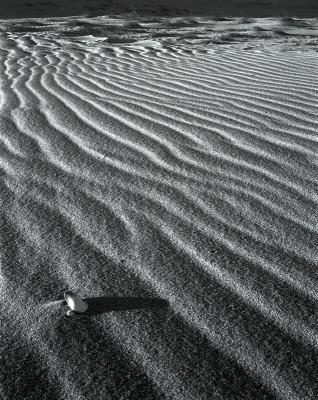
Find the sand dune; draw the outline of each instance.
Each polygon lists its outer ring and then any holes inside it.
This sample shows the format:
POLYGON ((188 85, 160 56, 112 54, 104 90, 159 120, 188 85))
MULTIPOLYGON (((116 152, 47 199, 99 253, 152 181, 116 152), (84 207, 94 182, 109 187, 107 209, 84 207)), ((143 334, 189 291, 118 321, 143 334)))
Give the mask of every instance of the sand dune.
POLYGON ((14 18, 27 17, 31 18, 56 17, 79 15, 95 16, 100 15, 120 15, 127 14, 138 16, 152 15, 153 16, 210 15, 221 17, 274 17, 278 16, 297 17, 305 18, 318 17, 318 3, 314 0, 269 0, 174 0, 115 0, 41 0, 1 0, 0 14, 0 18, 14 18))
POLYGON ((281 18, 118 18, 104 17, 89 18, 0 20, 0 95, 0 350, 0 394, 2 399, 176 399, 180 400, 223 399, 259 399, 314 400, 317 396, 318 348, 317 201, 318 162, 317 117, 318 94, 317 19, 281 18), (67 318, 61 294, 68 288, 90 298, 107 296, 110 312, 67 318), (169 307, 159 307, 154 297, 167 301, 169 307), (144 309, 147 297, 153 309, 144 309))

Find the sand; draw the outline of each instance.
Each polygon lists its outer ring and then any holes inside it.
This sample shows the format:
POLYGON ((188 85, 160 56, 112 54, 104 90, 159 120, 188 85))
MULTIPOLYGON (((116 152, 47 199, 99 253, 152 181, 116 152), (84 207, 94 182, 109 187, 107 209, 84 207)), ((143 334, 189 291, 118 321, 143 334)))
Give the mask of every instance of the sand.
POLYGON ((317 110, 318 98, 317 19, 283 18, 213 18, 209 17, 155 18, 105 16, 44 19, 0 20, 0 32, 0 396, 1 400, 52 399, 74 400, 137 399, 206 400, 255 399, 316 400, 318 391, 318 372, 317 175, 318 171, 317 110), (73 290, 96 305, 101 298, 108 311, 67 318, 63 290, 73 290))
POLYGON ((109 0, 1 0, 0 11, 0 18, 47 17, 59 17, 79 15, 83 14, 97 16, 97 15, 132 14, 136 16, 142 16, 149 15, 155 16, 202 15, 200 16, 212 15, 218 17, 229 17, 233 16, 240 17, 266 17, 277 16, 309 18, 318 17, 318 4, 316 0, 201 0, 109 0))

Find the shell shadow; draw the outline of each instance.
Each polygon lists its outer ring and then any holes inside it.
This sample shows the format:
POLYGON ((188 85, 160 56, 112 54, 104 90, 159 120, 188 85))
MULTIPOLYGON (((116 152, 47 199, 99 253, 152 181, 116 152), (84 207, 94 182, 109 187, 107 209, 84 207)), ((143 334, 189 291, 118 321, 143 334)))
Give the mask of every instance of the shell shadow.
POLYGON ((166 300, 159 298, 125 297, 116 297, 103 296, 97 297, 82 298, 88 304, 88 308, 86 312, 79 315, 94 315, 117 311, 123 311, 141 309, 151 309, 166 308, 170 304, 166 300))

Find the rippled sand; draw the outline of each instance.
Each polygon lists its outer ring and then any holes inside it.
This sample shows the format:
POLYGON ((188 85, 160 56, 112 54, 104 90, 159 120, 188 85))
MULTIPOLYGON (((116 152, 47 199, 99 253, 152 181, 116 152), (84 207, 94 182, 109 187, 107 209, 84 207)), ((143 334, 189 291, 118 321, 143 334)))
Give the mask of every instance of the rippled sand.
POLYGON ((0 395, 3 400, 64 399, 68 400, 145 399, 202 400, 257 399, 316 400, 318 391, 318 272, 317 243, 318 164, 317 115, 318 96, 317 19, 165 18, 134 20, 100 17, 9 21, 0 20, 0 395), (87 297, 109 296, 109 312, 68 318, 62 299, 65 288, 87 297), (170 306, 141 309, 148 297, 165 299, 170 306))

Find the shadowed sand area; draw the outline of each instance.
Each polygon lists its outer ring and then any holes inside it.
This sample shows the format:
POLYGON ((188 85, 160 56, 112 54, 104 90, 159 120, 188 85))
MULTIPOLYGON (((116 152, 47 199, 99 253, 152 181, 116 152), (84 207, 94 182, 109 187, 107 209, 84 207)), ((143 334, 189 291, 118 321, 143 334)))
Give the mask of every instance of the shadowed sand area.
POLYGON ((316 400, 318 391, 318 355, 317 186, 318 176, 317 103, 318 97, 317 20, 289 18, 141 18, 137 20, 105 17, 0 21, 0 398, 6 400, 32 399, 97 400, 112 399, 231 400, 316 400), (67 318, 62 291, 71 289, 87 299, 91 312, 82 317, 67 318))
MULTIPOLYGON (((108 312, 117 311, 123 311, 141 309, 156 309, 168 307, 169 303, 161 298, 155 298, 147 297, 143 298, 139 297, 114 297, 101 296, 91 298, 89 297, 84 299, 88 306, 88 309, 83 314, 77 313, 77 315, 82 316, 89 316, 108 312)), ((63 305, 67 305, 67 301, 63 301, 63 305)))
POLYGON ((0 18, 42 17, 60 17, 78 15, 96 16, 99 15, 115 15, 130 14, 141 16, 149 15, 156 16, 213 15, 217 17, 264 17, 277 16, 300 17, 304 18, 309 17, 318 17, 318 4, 316 0, 201 0, 115 0, 42 0, 1 0, 0 14, 0 18))

